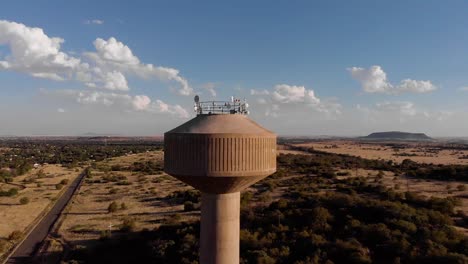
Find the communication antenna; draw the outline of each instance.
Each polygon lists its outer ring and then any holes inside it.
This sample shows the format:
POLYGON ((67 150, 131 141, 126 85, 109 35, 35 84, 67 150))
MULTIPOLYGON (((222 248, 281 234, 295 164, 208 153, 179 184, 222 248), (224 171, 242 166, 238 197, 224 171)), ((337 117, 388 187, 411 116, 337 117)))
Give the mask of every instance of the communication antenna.
POLYGON ((200 104, 199 100, 200 100, 198 95, 195 95, 194 100, 195 101, 194 108, 194 112, 198 113, 196 114, 201 114, 202 112, 202 107, 201 109, 200 104))
POLYGON ((210 115, 215 114, 234 114, 249 115, 250 112, 247 109, 249 106, 245 97, 242 102, 241 99, 234 98, 232 95, 230 101, 200 101, 200 98, 197 94, 194 98, 194 111, 197 115, 206 114, 210 115))

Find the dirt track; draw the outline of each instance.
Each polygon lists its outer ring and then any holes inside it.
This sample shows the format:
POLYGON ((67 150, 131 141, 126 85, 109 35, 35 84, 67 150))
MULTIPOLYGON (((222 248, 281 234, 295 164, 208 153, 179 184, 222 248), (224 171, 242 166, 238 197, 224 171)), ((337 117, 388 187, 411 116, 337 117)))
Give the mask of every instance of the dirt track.
POLYGON ((13 253, 10 257, 5 263, 32 263, 31 257, 40 245, 42 241, 46 238, 54 224, 62 212, 65 207, 69 202, 74 193, 77 189, 81 181, 85 176, 84 171, 69 185, 65 191, 52 208, 47 214, 33 230, 28 236, 13 253))

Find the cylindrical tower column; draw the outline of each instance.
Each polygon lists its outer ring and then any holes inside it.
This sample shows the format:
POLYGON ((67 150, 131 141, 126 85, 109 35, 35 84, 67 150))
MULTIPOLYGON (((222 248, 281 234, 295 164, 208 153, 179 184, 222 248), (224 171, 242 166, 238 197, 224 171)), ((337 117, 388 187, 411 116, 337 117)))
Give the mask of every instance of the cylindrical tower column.
POLYGON ((240 192, 218 194, 202 193, 201 214, 200 252, 200 263, 207 264, 239 264, 239 241, 240 219, 240 192))

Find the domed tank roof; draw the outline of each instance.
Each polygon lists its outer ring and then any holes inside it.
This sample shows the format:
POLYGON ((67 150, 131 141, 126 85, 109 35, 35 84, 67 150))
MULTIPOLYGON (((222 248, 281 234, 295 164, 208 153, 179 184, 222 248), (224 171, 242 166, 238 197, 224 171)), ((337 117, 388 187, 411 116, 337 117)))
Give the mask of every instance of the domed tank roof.
POLYGON ((269 135, 275 135, 270 131, 265 129, 244 115, 238 114, 201 114, 187 122, 165 133, 168 134, 176 133, 199 134, 246 134, 266 136, 269 135))

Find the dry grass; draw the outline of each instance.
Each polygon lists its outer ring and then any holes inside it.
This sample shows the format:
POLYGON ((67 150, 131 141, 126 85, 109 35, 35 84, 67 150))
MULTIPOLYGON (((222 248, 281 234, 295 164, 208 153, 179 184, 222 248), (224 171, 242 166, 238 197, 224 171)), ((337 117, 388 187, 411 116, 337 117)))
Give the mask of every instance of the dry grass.
POLYGON ((294 146, 307 147, 312 147, 316 150, 333 153, 357 156, 368 159, 375 159, 392 160, 399 163, 405 159, 410 159, 416 162, 424 163, 443 164, 468 164, 468 159, 458 159, 464 155, 468 155, 468 151, 462 151, 446 150, 434 151, 435 146, 431 143, 405 143, 406 147, 403 149, 396 150, 382 143, 369 143, 357 141, 335 141, 326 140, 316 142, 297 144, 294 146), (404 153, 417 155, 415 156, 397 156, 404 153))
POLYGON ((23 231, 58 195, 60 191, 55 188, 55 184, 59 183, 62 179, 68 179, 70 183, 81 171, 77 172, 74 170, 67 169, 57 165, 47 165, 42 168, 47 177, 36 179, 36 174, 39 169, 34 169, 26 175, 15 177, 13 183, 25 186, 26 188, 22 189, 19 186, 10 184, 1 184, 0 187, 6 190, 10 188, 18 188, 18 195, 11 197, 0 197, 0 237, 7 237, 12 231, 17 230, 23 231), (23 196, 29 198, 29 204, 21 205, 19 201, 23 196), (28 183, 22 182, 24 180, 35 179, 34 182, 28 183))
MULTIPOLYGON (((0 188, 7 190, 11 188, 18 188, 18 194, 13 197, 0 197, 0 239, 6 239, 13 231, 17 231, 25 232, 28 227, 33 224, 38 216, 50 205, 57 199, 61 191, 56 189, 55 185, 64 179, 68 179, 70 184, 78 175, 82 171, 81 167, 78 172, 73 169, 69 169, 56 165, 46 165, 41 168, 46 176, 42 178, 37 178, 38 169, 34 169, 28 173, 22 176, 15 177, 11 184, 0 183, 0 188), (24 204, 20 204, 20 198, 27 197, 30 203, 24 204)), ((13 245, 9 242, 8 248, 13 245)), ((0 252, 0 256, 5 252, 0 252)))
MULTIPOLYGON (((130 217, 136 221, 137 230, 148 229, 153 229, 161 224, 167 218, 177 213, 182 215, 185 220, 193 219, 198 216, 199 212, 183 213, 183 205, 171 204, 161 199, 177 190, 184 190, 192 188, 165 174, 155 175, 146 175, 142 173, 126 171, 108 172, 110 174, 126 176, 131 185, 118 185, 114 182, 100 183, 91 183, 91 181, 101 179, 106 173, 93 171, 92 179, 84 182, 79 192, 75 197, 69 211, 66 215, 59 231, 63 238, 72 243, 83 243, 83 241, 97 239, 102 231, 109 229, 109 224, 113 225, 112 230, 117 230, 124 219, 130 217), (109 213, 107 209, 109 204, 114 201, 119 205, 124 202, 129 209, 109 213)), ((162 163, 163 151, 151 152, 118 157, 102 163, 110 166, 118 164, 125 167, 137 161, 143 162, 149 160, 162 163)))

